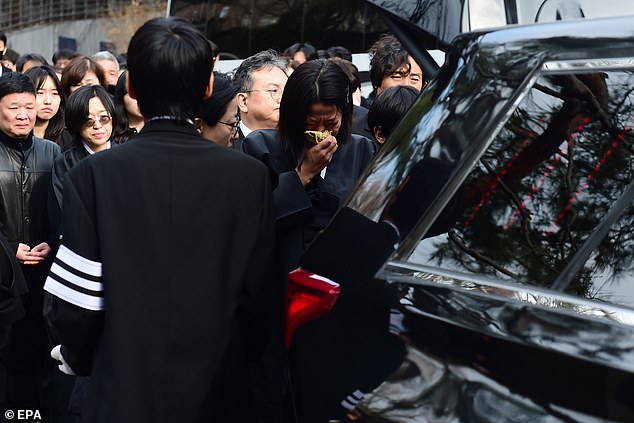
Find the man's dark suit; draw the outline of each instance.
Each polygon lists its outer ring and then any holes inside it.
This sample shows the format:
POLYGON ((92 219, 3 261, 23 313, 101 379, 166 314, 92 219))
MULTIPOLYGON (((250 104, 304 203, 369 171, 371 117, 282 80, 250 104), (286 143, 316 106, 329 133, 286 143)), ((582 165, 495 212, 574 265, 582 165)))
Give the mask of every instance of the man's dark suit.
POLYGON ((45 313, 59 333, 63 355, 76 373, 91 376, 91 385, 81 418, 84 422, 253 421, 246 369, 247 356, 260 354, 266 344, 271 316, 269 290, 265 284, 273 241, 274 227, 271 212, 271 189, 266 168, 255 160, 201 138, 194 125, 168 120, 149 121, 133 141, 84 159, 68 173, 63 186, 63 241, 45 286, 49 295, 45 313))

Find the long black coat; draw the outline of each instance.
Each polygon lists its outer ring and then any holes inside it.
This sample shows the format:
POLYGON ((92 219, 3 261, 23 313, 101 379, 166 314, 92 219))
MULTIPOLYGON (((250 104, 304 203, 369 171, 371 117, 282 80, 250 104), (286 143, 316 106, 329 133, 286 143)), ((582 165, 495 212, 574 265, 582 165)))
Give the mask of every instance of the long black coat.
POLYGON ((148 123, 133 141, 83 160, 70 171, 64 182, 63 219, 63 241, 44 289, 49 293, 45 314, 62 339, 62 353, 76 373, 91 376, 91 383, 81 422, 169 422, 250 421, 249 383, 243 375, 248 354, 258 355, 265 345, 270 314, 266 273, 273 241, 270 183, 264 166, 254 160, 201 138, 193 125, 161 120, 148 123))

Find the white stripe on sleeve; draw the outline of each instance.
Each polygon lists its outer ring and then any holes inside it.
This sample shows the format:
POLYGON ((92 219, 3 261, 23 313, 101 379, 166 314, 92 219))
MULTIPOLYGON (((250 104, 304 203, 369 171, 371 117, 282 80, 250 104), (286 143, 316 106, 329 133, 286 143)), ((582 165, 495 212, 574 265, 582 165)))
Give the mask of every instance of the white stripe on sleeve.
POLYGON ((80 307, 90 310, 96 311, 103 310, 103 285, 101 281, 102 271, 102 264, 85 258, 63 245, 59 249, 44 286, 44 290, 68 302, 80 307))

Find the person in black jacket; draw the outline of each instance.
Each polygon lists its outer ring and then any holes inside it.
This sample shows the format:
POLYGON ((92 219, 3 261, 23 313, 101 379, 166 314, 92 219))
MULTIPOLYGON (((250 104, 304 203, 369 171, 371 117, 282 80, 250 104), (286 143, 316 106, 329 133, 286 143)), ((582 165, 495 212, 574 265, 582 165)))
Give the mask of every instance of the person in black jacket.
POLYGON ((82 411, 81 422, 248 422, 254 419, 250 385, 245 371, 247 362, 261 354, 268 338, 270 309, 267 269, 274 240, 270 184, 265 165, 200 137, 192 121, 204 98, 213 93, 212 52, 206 37, 184 18, 155 18, 142 25, 131 38, 128 50, 128 91, 137 101, 147 122, 134 140, 80 161, 65 177, 63 188, 62 242, 45 285, 46 295, 45 316, 62 342, 51 351, 63 372, 92 376, 82 411))
MULTIPOLYGON (((275 186, 274 193, 274 209, 277 226, 276 260, 276 278, 270 283, 276 293, 277 308, 281 310, 287 272, 296 268, 302 253, 320 230, 324 228, 350 192, 375 153, 377 146, 373 141, 358 135, 351 134, 352 118, 352 101, 350 80, 339 66, 330 60, 316 59, 302 65, 289 77, 281 100, 279 130, 259 130, 248 135, 240 146, 241 150, 268 165, 275 186), (309 141, 304 131, 328 131, 328 135, 317 143, 309 141)), ((306 390, 308 381, 302 379, 302 373, 309 364, 306 357, 293 355, 290 363, 294 379, 293 392, 301 422, 306 421, 306 413, 313 411, 305 408, 306 390)), ((278 370, 277 383, 284 386, 283 369, 282 315, 280 311, 276 327, 278 331, 269 348, 267 362, 259 369, 265 372, 278 370)), ((283 388, 271 385, 266 391, 273 395, 268 399, 270 403, 282 403, 282 398, 273 398, 274 394, 281 395, 283 388)), ((276 374, 268 376, 269 381, 275 380, 276 374)), ((293 349, 299 345, 294 341, 293 349)))
POLYGON ((9 344, 12 324, 24 316, 24 310, 21 299, 21 296, 27 292, 27 287, 19 264, 12 249, 9 245, 4 236, 0 231, 0 406, 7 410, 8 406, 6 403, 8 382, 7 377, 7 362, 9 350, 9 344))
POLYGON ((35 137, 32 133, 36 118, 36 100, 34 83, 23 73, 13 72, 0 76, 0 229, 20 264, 28 285, 29 293, 24 301, 26 316, 14 325, 11 334, 9 357, 9 401, 20 408, 39 407, 37 396, 42 394, 44 376, 48 364, 46 335, 41 313, 43 292, 42 287, 50 265, 50 255, 53 236, 46 208, 53 162, 60 152, 59 146, 53 142, 35 137))
POLYGON ((64 151, 55 161, 52 172, 52 187, 51 192, 55 199, 49 203, 50 220, 54 228, 59 232, 60 214, 63 196, 63 181, 68 171, 85 158, 98 152, 106 150, 112 146, 113 130, 116 117, 114 104, 105 88, 99 85, 81 87, 70 95, 65 112, 65 120, 68 131, 72 138, 73 147, 64 151))
POLYGON ((353 188, 355 183, 377 150, 376 144, 367 138, 351 133, 352 119, 352 106, 350 81, 341 68, 330 60, 318 59, 306 63, 289 77, 280 106, 279 130, 258 130, 246 137, 240 150, 266 163, 276 183, 274 193, 275 211, 282 242, 289 241, 288 248, 284 248, 284 270, 289 271, 294 269, 302 252, 318 231, 324 227, 353 188), (310 142, 304 132, 329 130, 329 136, 317 143, 310 142))

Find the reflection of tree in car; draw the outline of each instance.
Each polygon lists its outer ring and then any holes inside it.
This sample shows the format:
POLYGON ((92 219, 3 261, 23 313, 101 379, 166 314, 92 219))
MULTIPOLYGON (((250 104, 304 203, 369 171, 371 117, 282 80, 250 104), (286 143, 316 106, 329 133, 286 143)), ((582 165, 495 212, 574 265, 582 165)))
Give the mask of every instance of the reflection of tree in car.
MULTIPOLYGON (((450 234, 450 241, 436 245, 435 259, 439 262, 449 258, 468 271, 548 286, 557 277, 625 188, 632 172, 632 140, 630 129, 634 115, 634 106, 629 95, 634 85, 634 75, 627 72, 599 73, 546 77, 540 78, 481 159, 465 184, 467 208, 462 220, 450 234)), ((623 270, 632 269, 632 245, 634 224, 631 211, 623 215, 573 282, 569 291, 590 297, 593 293, 590 286, 597 277, 618 276, 623 270)))

